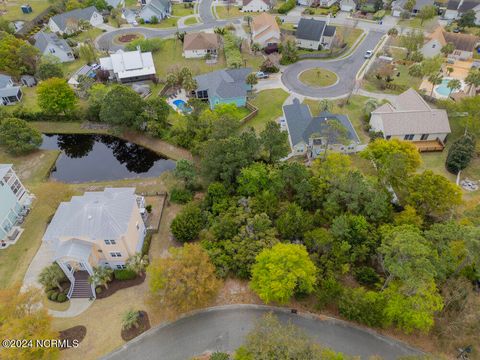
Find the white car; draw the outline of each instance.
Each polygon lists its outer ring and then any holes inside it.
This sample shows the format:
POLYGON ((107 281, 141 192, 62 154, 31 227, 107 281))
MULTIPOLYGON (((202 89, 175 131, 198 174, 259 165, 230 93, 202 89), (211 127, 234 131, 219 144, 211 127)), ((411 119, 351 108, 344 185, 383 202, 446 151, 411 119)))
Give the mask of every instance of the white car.
POLYGON ((364 56, 365 59, 367 59, 371 58, 373 54, 373 50, 370 50, 366 51, 366 52, 364 56))

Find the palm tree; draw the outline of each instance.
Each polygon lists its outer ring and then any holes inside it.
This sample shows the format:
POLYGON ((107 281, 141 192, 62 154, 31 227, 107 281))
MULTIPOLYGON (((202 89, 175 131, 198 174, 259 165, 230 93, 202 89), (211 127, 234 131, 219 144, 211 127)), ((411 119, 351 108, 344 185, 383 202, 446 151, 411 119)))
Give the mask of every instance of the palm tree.
POLYGON ((258 83, 258 80, 255 74, 256 73, 251 73, 247 76, 246 80, 246 84, 252 86, 258 83))
POLYGON ((332 106, 332 104, 329 100, 325 99, 322 99, 319 103, 319 111, 322 112, 330 111, 332 106))
POLYGON ((109 268, 102 266, 98 266, 100 267, 93 267, 93 273, 89 278, 88 280, 90 284, 94 284, 95 288, 97 286, 104 286, 107 290, 108 288, 108 283, 112 278, 113 270, 109 268))
POLYGON ((128 270, 134 271, 137 275, 142 274, 146 271, 145 270, 148 265, 148 259, 147 255, 142 256, 141 252, 136 254, 128 258, 126 262, 126 266, 128 270))
POLYGON ((122 320, 122 327, 124 330, 128 330, 132 328, 133 327, 137 328, 139 324, 140 315, 140 311, 129 310, 128 311, 124 313, 122 320))
POLYGON ((448 82, 447 86, 450 90, 450 94, 449 94, 450 96, 452 92, 461 88, 461 84, 460 80, 456 79, 452 79, 448 82))
POLYGON ((472 87, 476 88, 480 86, 480 69, 476 68, 471 68, 466 78, 465 77, 465 82, 470 85, 470 92, 472 88, 472 87))
POLYGON ((38 281, 46 288, 44 289, 49 289, 54 287, 58 288, 60 292, 63 292, 63 288, 61 285, 61 281, 65 279, 66 277, 63 271, 57 263, 56 263, 44 268, 39 275, 38 281))
POLYGON ((443 79, 442 75, 440 73, 437 73, 433 74, 428 77, 428 81, 432 84, 432 88, 430 96, 433 96, 433 91, 435 86, 441 84, 443 79))

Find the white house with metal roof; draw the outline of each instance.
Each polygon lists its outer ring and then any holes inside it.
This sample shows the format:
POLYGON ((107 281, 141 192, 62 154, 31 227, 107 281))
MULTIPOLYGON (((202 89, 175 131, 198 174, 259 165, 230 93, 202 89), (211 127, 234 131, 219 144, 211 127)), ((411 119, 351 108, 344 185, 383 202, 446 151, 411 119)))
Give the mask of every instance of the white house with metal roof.
POLYGON ((118 50, 116 53, 112 54, 108 57, 100 58, 100 66, 102 70, 109 71, 111 77, 122 83, 145 80, 149 80, 155 77, 156 72, 152 54, 151 52, 142 52, 138 49, 133 51, 128 51, 118 50))
POLYGON ((103 23, 103 17, 94 6, 90 6, 90 7, 78 9, 56 15, 50 18, 48 25, 50 30, 55 33, 64 34, 64 33, 68 34, 73 33, 81 29, 81 23, 86 22, 93 26, 97 26, 103 23))
POLYGON ((75 60, 72 49, 64 39, 60 38, 54 33, 46 33, 42 31, 37 33, 34 37, 35 41, 35 47, 44 55, 50 55, 58 58, 60 62, 69 62, 75 60))
POLYGON ((28 212, 32 201, 32 197, 26 189, 18 177, 13 169, 12 164, 0 164, 0 250, 16 242, 23 230, 19 226, 28 212))
POLYGON ((371 113, 370 124, 372 130, 381 133, 385 139, 397 138, 401 140, 412 141, 418 146, 420 150, 428 148, 432 150, 442 150, 447 136, 451 131, 446 110, 431 108, 419 94, 414 89, 409 89, 397 97, 394 102, 383 104, 371 113), (431 142, 432 148, 426 147, 431 142), (438 146, 434 145, 438 142, 438 146))
POLYGON ((22 91, 20 86, 15 85, 11 76, 0 74, 0 106, 12 105, 20 101, 23 95, 22 91))
POLYGON ((93 267, 102 266, 114 269, 123 269, 128 258, 136 253, 141 252, 146 231, 142 216, 144 209, 144 198, 135 194, 135 188, 106 188, 101 192, 87 192, 82 196, 75 196, 68 202, 62 202, 58 208, 42 239, 55 254, 51 260, 57 262, 69 279, 72 285, 67 297, 95 297, 95 290, 94 285, 85 287, 89 276, 93 274, 93 267))

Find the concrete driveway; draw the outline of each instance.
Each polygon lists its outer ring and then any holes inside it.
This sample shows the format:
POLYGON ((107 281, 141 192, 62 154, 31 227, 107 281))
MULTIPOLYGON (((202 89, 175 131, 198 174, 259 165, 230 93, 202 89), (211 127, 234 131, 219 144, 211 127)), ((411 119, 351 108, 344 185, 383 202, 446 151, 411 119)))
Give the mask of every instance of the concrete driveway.
POLYGON ((295 93, 305 96, 315 98, 337 98, 345 96, 354 89, 356 74, 365 62, 364 55, 367 50, 374 49, 384 33, 375 31, 370 31, 354 52, 345 58, 336 60, 304 60, 288 66, 284 71, 282 75, 282 81, 285 87, 295 93), (302 83, 299 79, 299 75, 304 71, 316 67, 321 67, 336 73, 339 79, 335 85, 321 88, 310 87, 302 83))
POLYGON ((353 355, 359 355, 365 359, 373 355, 380 355, 386 360, 394 360, 401 356, 422 354, 421 352, 395 340, 332 318, 320 319, 311 315, 291 314, 288 309, 251 305, 231 305, 207 309, 182 318, 175 322, 166 324, 150 330, 103 358, 108 360, 141 359, 184 360, 208 351, 233 351, 243 344, 246 335, 253 327, 257 319, 271 310, 284 324, 290 322, 302 329, 317 342, 342 353, 353 355))

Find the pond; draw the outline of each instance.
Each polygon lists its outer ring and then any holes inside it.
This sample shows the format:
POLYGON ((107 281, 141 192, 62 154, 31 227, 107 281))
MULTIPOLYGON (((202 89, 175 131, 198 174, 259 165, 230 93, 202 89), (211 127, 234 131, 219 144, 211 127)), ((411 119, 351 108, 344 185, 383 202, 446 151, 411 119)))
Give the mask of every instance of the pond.
POLYGON ((76 134, 54 135, 44 134, 41 149, 52 150, 62 150, 51 173, 51 178, 62 182, 71 183, 98 181, 105 181, 159 176, 164 172, 175 168, 175 161, 165 158, 150 150, 141 146, 110 135, 76 134))

